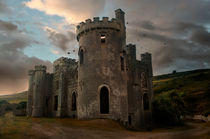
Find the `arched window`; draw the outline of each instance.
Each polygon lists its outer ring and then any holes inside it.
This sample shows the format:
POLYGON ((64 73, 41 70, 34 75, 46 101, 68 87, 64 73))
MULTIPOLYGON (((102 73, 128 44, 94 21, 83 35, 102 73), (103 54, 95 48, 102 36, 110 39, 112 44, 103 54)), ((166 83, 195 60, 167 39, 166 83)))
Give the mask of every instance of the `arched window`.
POLYGON ((54 96, 54 110, 57 111, 58 109, 58 96, 54 96))
POLYGON ((83 64, 84 62, 84 51, 81 49, 79 54, 80 64, 83 64))
POLYGON ((104 86, 104 87, 101 88, 100 93, 100 113, 103 114, 108 114, 109 112, 109 92, 108 88, 104 86))
POLYGON ((141 75, 141 85, 143 88, 147 88, 147 78, 145 72, 142 72, 141 75))
POLYGON ((143 96, 143 102, 144 110, 149 110, 149 98, 147 93, 146 92, 143 96))
POLYGON ((73 92, 72 97, 72 111, 76 111, 76 94, 77 93, 73 92))

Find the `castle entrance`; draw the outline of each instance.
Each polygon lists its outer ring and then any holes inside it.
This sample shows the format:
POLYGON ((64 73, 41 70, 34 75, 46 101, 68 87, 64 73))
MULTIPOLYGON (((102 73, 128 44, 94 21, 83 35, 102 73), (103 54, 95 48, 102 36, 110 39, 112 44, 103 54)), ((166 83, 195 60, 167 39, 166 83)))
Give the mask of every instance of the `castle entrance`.
POLYGON ((100 113, 103 114, 108 114, 109 112, 109 92, 108 88, 104 86, 104 87, 101 88, 100 93, 100 113))

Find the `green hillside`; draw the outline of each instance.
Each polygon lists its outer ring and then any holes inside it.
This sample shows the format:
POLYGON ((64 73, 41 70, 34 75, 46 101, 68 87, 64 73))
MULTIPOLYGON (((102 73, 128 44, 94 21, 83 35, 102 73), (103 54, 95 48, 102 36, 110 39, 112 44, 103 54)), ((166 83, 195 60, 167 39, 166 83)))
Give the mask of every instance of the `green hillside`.
POLYGON ((0 101, 3 100, 5 100, 9 102, 10 103, 18 103, 22 101, 26 101, 27 99, 27 91, 24 91, 24 92, 8 95, 0 96, 0 101))
POLYGON ((154 93, 156 97, 161 94, 168 93, 166 92, 174 91, 178 93, 182 93, 183 95, 184 100, 186 108, 187 114, 206 114, 204 115, 210 114, 210 69, 205 69, 203 70, 198 70, 183 72, 178 73, 155 76, 153 79, 153 85, 154 93))

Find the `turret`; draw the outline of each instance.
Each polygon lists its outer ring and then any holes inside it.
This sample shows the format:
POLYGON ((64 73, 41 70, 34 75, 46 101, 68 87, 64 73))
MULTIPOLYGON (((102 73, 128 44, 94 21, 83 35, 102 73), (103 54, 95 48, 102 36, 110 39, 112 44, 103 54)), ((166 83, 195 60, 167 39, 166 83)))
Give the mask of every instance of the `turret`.
POLYGON ((117 9, 116 11, 115 9, 115 15, 116 19, 120 20, 123 24, 124 26, 125 24, 125 20, 124 16, 125 14, 121 9, 117 9))
POLYGON ((28 101, 27 104, 27 116, 31 116, 32 115, 32 111, 33 99, 34 83, 33 85, 34 81, 34 72, 36 71, 32 70, 29 70, 28 72, 29 80, 29 84, 28 82, 29 86, 27 94, 28 101))
POLYGON ((141 54, 141 59, 142 63, 146 64, 148 67, 149 73, 149 77, 152 77, 153 76, 152 65, 152 57, 150 53, 143 53, 145 54, 141 54))
POLYGON ((128 44, 126 47, 128 58, 132 59, 130 60, 133 61, 135 62, 136 60, 136 45, 132 44, 128 44))
POLYGON ((34 80, 34 84, 33 99, 33 106, 32 117, 42 117, 44 113, 45 100, 44 96, 45 98, 45 87, 46 71, 46 66, 40 65, 39 66, 35 66, 34 80))
POLYGON ((121 30, 122 42, 122 49, 125 49, 126 45, 126 34, 125 19, 125 14, 121 9, 117 9, 116 11, 115 9, 115 14, 117 21, 120 21, 121 23, 121 29, 122 31, 121 30))

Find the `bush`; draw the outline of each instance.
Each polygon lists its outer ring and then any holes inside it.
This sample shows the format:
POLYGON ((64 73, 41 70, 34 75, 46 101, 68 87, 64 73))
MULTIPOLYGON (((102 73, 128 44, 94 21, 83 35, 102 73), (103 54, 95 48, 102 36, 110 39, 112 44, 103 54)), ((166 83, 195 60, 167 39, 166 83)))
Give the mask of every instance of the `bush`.
POLYGON ((26 101, 23 101, 19 103, 16 109, 26 109, 27 103, 26 101))
POLYGON ((153 104, 153 114, 154 122, 159 125, 174 125, 178 124, 182 122, 181 117, 181 116, 185 115, 185 107, 183 99, 183 93, 178 93, 174 90, 166 92, 164 92, 155 97, 153 104))

